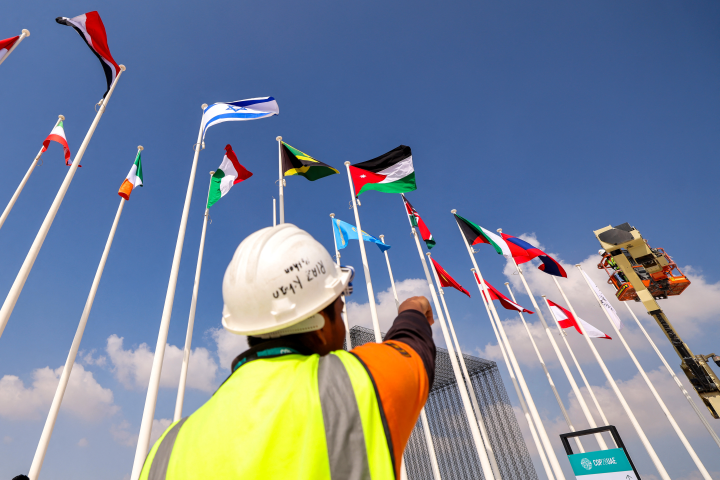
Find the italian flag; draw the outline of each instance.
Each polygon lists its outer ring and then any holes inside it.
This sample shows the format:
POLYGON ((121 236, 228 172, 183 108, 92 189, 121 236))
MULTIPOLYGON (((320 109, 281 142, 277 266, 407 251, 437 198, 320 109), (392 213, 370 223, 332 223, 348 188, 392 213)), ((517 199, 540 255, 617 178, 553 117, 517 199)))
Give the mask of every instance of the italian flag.
POLYGON ((389 152, 374 159, 353 165, 349 167, 355 190, 356 197, 367 190, 374 190, 386 193, 401 193, 417 190, 412 160, 411 147, 402 145, 389 152))
POLYGON ((425 242, 428 249, 431 249, 436 243, 431 233, 418 213, 405 197, 403 194, 401 194, 412 226, 417 227, 420 232, 422 238, 425 242))
POLYGON ((245 180, 251 177, 253 174, 243 167, 239 162, 236 155, 229 143, 225 148, 226 153, 220 166, 213 174, 208 198, 207 209, 213 205, 221 198, 228 193, 232 186, 245 180))
POLYGON ((61 144, 64 149, 64 156, 66 161, 66 165, 70 166, 72 162, 70 160, 71 154, 66 138, 63 126, 63 121, 61 118, 43 143, 43 147, 42 151, 45 152, 48 148, 51 141, 54 141, 61 144))
POLYGON ((119 189, 118 194, 126 200, 129 200, 130 195, 134 188, 143 186, 143 175, 141 161, 141 153, 142 149, 139 149, 135 161, 126 178, 119 189))
POLYGON ((491 245, 498 253, 508 258, 512 257, 512 253, 506 242, 501 236, 489 231, 478 225, 456 214, 455 215, 456 220, 460 228, 468 243, 472 245, 483 243, 491 245))
POLYGON ((13 47, 19 38, 19 36, 15 36, 4 40, 0 40, 0 59, 1 61, 13 47))

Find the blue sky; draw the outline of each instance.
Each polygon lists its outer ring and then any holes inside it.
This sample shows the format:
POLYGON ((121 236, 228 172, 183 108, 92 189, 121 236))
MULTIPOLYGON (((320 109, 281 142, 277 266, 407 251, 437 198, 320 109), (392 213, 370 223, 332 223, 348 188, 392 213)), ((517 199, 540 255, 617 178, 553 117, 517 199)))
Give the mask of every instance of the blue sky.
MULTIPOLYGON (((227 374, 228 359, 243 348, 219 331, 222 274, 241 239, 272 222, 272 197, 277 195, 277 134, 293 146, 336 168, 373 158, 401 144, 412 146, 419 190, 408 195, 437 239, 434 257, 474 294, 469 260, 450 213, 451 208, 487 228, 528 235, 567 264, 593 266, 598 245, 592 230, 629 221, 655 246, 663 246, 694 280, 686 295, 662 303, 694 353, 717 351, 720 280, 718 259, 693 243, 720 235, 710 206, 717 203, 720 57, 720 7, 713 2, 442 2, 217 2, 164 4, 132 1, 111 3, 39 1, 13 4, 0 19, 0 37, 14 36, 27 27, 32 35, 0 66, 4 187, 0 200, 3 209, 59 114, 63 114, 71 151, 76 152, 95 114, 93 107, 105 90, 103 70, 76 33, 53 19, 99 9, 115 61, 127 66, 52 227, 0 343, 0 458, 0 476, 9 477, 28 470, 54 388, 55 370, 63 365, 118 204, 117 189, 131 166, 138 145, 143 145, 145 184, 126 204, 83 341, 74 395, 69 389, 42 472, 47 478, 124 478, 130 471, 145 395, 150 354, 154 349, 201 112, 200 104, 271 95, 279 101, 279 117, 211 127, 200 157, 168 343, 183 346, 208 178, 222 159, 225 145, 231 143, 242 164, 255 174, 212 208, 195 328, 193 363, 185 413, 198 408, 227 374)), ((51 145, 0 232, 0 290, 4 299, 66 172, 59 145, 51 145)), ((362 229, 373 235, 385 234, 396 279, 408 295, 422 290, 422 272, 399 197, 372 192, 362 195, 362 229)), ((332 249, 331 213, 352 223, 345 173, 315 182, 288 178, 286 217, 332 249)), ((611 370, 633 398, 673 478, 694 479, 692 463, 641 384, 627 356, 616 343, 602 345, 611 370)), ((707 469, 720 473, 717 450, 632 323, 625 333, 646 369, 653 372, 707 469)), ((498 360, 513 404, 518 405, 480 300, 449 292, 448 299, 463 350, 498 360)), ((561 433, 560 412, 520 333, 516 342, 533 395, 553 432, 561 433)), ((500 256, 486 250, 476 256, 486 278, 496 286, 511 280, 521 304, 530 305, 500 256)), ((642 472, 657 474, 611 395, 605 401, 642 472)), ((582 289, 576 271, 570 267, 571 300, 582 317, 604 330, 611 329, 582 289)), ((538 337, 560 391, 580 427, 586 425, 545 337, 538 337)), ((156 411, 158 422, 172 417, 176 392, 168 367, 156 411)), ((369 245, 370 268, 379 298, 390 287, 383 256, 369 245)), ((592 384, 602 393, 608 389, 598 367, 570 334, 592 384)), ((656 327, 635 307, 678 373, 678 360, 656 327)), ((557 298, 555 287, 532 268, 535 293, 557 298)), ((356 287, 356 323, 367 324, 362 312, 367 292, 356 287)), ((343 261, 360 267, 359 249, 354 244, 343 253, 343 261)), ((509 330, 518 321, 508 312, 509 330)))

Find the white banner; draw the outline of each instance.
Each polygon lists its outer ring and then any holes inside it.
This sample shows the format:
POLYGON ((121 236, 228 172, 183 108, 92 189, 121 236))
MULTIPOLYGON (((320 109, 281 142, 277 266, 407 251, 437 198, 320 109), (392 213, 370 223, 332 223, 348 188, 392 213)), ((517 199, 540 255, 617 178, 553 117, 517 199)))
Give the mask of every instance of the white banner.
POLYGON ((623 325, 615 309, 593 281, 590 278, 584 270, 581 271, 589 285, 591 286, 600 300, 601 303, 612 319, 615 325, 619 330, 623 328, 623 325))

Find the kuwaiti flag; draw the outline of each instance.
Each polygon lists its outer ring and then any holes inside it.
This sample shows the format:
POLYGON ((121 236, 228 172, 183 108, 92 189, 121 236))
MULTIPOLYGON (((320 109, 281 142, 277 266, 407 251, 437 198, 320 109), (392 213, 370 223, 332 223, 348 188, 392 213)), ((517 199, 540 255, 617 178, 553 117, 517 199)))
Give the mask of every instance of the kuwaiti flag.
POLYGON ((119 73, 120 68, 113 58, 108 47, 107 37, 104 25, 97 11, 93 11, 72 18, 64 17, 60 17, 56 18, 56 22, 62 25, 70 26, 76 30, 100 61, 106 77, 107 89, 103 97, 104 99, 113 82, 119 73))
POLYGON ((455 215, 456 220, 460 228, 468 243, 472 245, 483 243, 491 245, 498 253, 508 258, 512 256, 510 248, 502 237, 481 227, 478 225, 456 214, 455 215))
POLYGON ((136 158, 126 178, 119 189, 118 194, 126 200, 129 200, 130 195, 134 188, 143 186, 143 174, 141 160, 141 150, 139 150, 136 156, 136 158))
POLYGON ((567 278, 567 274, 561 265, 554 259, 538 248, 519 238, 503 233, 501 235, 506 242, 517 264, 525 263, 534 258, 538 258, 542 263, 537 269, 552 275, 567 278))
POLYGON ((215 103, 207 107, 204 111, 201 123, 202 127, 202 136, 203 142, 208 128, 217 124, 229 121, 244 121, 265 118, 279 114, 279 107, 276 101, 273 97, 260 97, 232 102, 221 102, 215 103))
POLYGON ((567 328, 574 327, 582 335, 582 331, 577 321, 579 320, 582 324, 589 337, 594 338, 599 338, 610 339, 612 338, 579 317, 575 318, 571 312, 548 299, 548 304, 550 305, 550 309, 557 320, 561 328, 565 329, 567 328))
POLYGON ((42 151, 45 152, 48 148, 51 141, 54 141, 61 144, 64 149, 64 156, 66 161, 66 165, 70 166, 72 162, 70 160, 71 154, 66 138, 63 126, 63 120, 59 119, 56 125, 53 129, 48 137, 44 140, 43 145, 42 151))
POLYGON ((0 60, 2 60, 9 51, 15 44, 19 38, 19 36, 15 36, 4 40, 0 40, 0 60))
MULTIPOLYGON (((336 245, 338 249, 343 249, 347 247, 349 240, 359 240, 359 235, 355 226, 336 218, 332 218, 333 228, 334 229, 336 245)), ((362 234, 363 241, 374 243, 378 246, 381 251, 383 252, 391 248, 391 246, 372 236, 363 231, 362 234)))
MULTIPOLYGON (((526 309, 515 302, 514 302, 505 296, 485 280, 485 284, 489 291, 489 295, 491 300, 499 300, 501 304, 505 309, 510 310, 515 310, 521 312, 525 312, 531 314, 535 312, 526 309)), ((475 277, 478 284, 480 284, 480 280, 477 272, 474 272, 475 277)), ((485 298, 487 301, 487 292, 483 292, 485 298)))
POLYGON ((440 285, 443 287, 451 287, 465 294, 470 297, 469 292, 465 289, 444 270, 431 256, 431 260, 434 266, 440 280, 440 285))
POLYGON ((405 197, 402 193, 401 195, 406 207, 407 212, 411 223, 414 227, 417 227, 421 234, 422 239, 424 240, 428 249, 431 249, 436 243, 434 238, 422 219, 419 214, 405 197))
POLYGON ((412 160, 411 147, 402 145, 387 153, 373 159, 353 165, 349 167, 355 190, 356 196, 369 190, 374 190, 386 193, 402 193, 416 190, 415 174, 412 160))
POLYGON ((250 178, 253 174, 243 167, 239 162, 236 155, 229 143, 225 148, 226 153, 220 166, 214 173, 212 177, 212 182, 208 198, 207 208, 209 208, 217 202, 222 197, 236 184, 250 178))

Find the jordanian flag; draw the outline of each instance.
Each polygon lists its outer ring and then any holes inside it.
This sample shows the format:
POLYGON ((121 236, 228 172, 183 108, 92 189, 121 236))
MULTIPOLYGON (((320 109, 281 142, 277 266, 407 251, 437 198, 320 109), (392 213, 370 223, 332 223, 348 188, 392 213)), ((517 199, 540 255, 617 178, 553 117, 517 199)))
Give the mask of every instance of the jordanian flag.
POLYGON ((436 243, 431 233, 418 213, 405 197, 403 194, 401 194, 411 223, 413 227, 417 227, 421 234, 422 238, 425 242, 428 249, 431 249, 436 243))
POLYGON ((126 178, 120 188, 118 194, 127 201, 129 199, 130 195, 134 188, 143 186, 143 175, 141 161, 141 154, 142 148, 139 148, 136 158, 132 167, 126 178))
POLYGON ((338 174, 339 171, 323 163, 283 142, 281 143, 282 161, 283 176, 299 175, 311 181, 316 180, 334 174, 338 174))
POLYGON ((219 168, 213 174, 208 199, 207 208, 211 208, 217 201, 228 193, 232 186, 245 180, 251 177, 253 174, 243 167, 239 162, 235 153, 230 145, 225 146, 226 154, 219 168))
POLYGON ((417 190, 412 160, 411 147, 402 145, 389 152, 374 159, 353 165, 349 167, 355 190, 356 196, 369 190, 374 190, 386 193, 401 193, 417 190))
POLYGON ((508 258, 512 257, 511 251, 504 239, 501 236, 491 232, 456 214, 455 215, 456 220, 469 245, 479 244, 483 243, 491 245, 498 253, 508 258))
POLYGON ((63 126, 63 120, 60 118, 48 137, 44 140, 42 151, 45 152, 48 148, 51 141, 54 141, 61 144, 64 149, 64 156, 66 161, 66 165, 70 166, 72 162, 70 160, 71 154, 66 138, 63 126))

